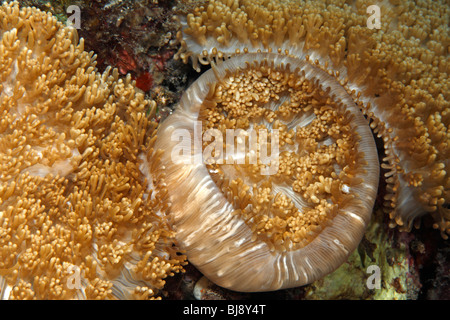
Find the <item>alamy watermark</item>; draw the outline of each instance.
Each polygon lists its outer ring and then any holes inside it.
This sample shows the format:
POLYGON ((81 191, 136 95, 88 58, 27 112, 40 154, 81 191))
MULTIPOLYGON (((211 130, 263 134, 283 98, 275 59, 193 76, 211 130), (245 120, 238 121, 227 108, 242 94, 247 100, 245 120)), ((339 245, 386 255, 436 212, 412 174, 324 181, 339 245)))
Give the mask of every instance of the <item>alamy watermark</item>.
POLYGON ((67 6, 66 13, 71 15, 67 17, 66 25, 70 27, 72 27, 76 29, 81 29, 81 10, 79 6, 75 5, 70 5, 68 8, 67 6))
POLYGON ((70 274, 71 275, 67 278, 67 282, 66 284, 67 288, 72 289, 80 290, 81 288, 81 268, 75 265, 71 265, 68 269, 68 271, 70 274))
POLYGON ((176 164, 238 164, 261 165, 261 175, 273 175, 278 172, 279 164, 279 129, 273 129, 269 133, 267 129, 256 130, 252 129, 247 130, 241 129, 225 129, 225 137, 220 130, 212 128, 208 129, 202 134, 202 121, 196 121, 192 130, 177 128, 171 133, 171 142, 178 142, 171 151, 171 160, 176 164), (202 147, 206 143, 205 149, 202 147))
POLYGON ((367 20, 367 27, 370 29, 381 29, 381 11, 379 6, 377 5, 371 5, 367 8, 366 13, 371 14, 367 20))
POLYGON ((379 266, 375 265, 371 265, 366 269, 366 273, 371 275, 367 278, 366 284, 367 288, 372 290, 373 289, 381 289, 381 271, 379 266))

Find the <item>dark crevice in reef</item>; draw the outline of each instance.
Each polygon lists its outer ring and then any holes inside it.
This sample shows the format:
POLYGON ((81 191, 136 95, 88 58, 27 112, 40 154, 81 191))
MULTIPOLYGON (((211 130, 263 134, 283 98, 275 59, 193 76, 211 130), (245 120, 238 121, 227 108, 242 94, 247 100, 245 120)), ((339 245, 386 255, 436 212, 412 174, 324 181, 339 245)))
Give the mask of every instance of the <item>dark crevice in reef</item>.
POLYGON ((450 300, 450 244, 442 238, 438 232, 432 228, 432 222, 430 217, 424 217, 420 228, 412 231, 415 237, 411 244, 411 251, 415 264, 420 276, 420 281, 422 286, 417 299, 430 300, 450 300))

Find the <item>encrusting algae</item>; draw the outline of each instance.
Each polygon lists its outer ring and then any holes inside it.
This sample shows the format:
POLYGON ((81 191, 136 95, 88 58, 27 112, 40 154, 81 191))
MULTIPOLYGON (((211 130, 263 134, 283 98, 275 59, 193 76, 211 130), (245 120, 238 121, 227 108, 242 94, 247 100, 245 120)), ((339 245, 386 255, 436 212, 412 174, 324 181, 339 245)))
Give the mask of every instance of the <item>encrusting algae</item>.
POLYGON ((166 277, 182 271, 185 257, 179 254, 174 244, 174 234, 165 218, 167 208, 164 186, 159 185, 159 176, 149 176, 151 164, 147 163, 145 155, 154 143, 156 124, 151 121, 156 108, 155 103, 144 99, 144 95, 136 90, 130 77, 119 79, 118 72, 109 68, 103 74, 97 73, 94 53, 84 51, 83 39, 79 40, 75 29, 65 27, 51 15, 34 8, 20 8, 17 2, 4 3, 0 8, 0 98, 0 297, 4 299, 144 299, 157 297, 166 277))

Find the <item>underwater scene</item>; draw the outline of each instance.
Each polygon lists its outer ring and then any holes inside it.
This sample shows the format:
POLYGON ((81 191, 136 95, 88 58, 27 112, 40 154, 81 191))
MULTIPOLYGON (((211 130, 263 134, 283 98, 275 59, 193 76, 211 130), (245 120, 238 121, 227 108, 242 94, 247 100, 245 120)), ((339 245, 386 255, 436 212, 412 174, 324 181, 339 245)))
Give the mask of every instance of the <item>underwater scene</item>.
MULTIPOLYGON (((326 300, 449 300, 450 296, 450 7, 449 1, 299 0, 130 0, 59 1, 0 1, 0 299, 5 300, 326 300)), ((235 315, 264 312, 256 306, 232 310, 235 315)), ((183 314, 209 314, 190 305, 183 314)))

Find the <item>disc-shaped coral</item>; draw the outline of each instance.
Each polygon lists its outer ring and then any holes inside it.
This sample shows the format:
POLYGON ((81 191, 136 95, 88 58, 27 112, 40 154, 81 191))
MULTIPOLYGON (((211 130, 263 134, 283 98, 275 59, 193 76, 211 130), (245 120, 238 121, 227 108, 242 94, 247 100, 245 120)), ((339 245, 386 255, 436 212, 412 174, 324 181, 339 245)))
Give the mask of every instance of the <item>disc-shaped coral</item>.
POLYGON ((308 62, 277 54, 260 54, 237 56, 206 72, 185 92, 176 111, 163 122, 159 129, 155 149, 167 150, 161 156, 162 168, 170 202, 170 213, 180 245, 191 262, 212 281, 224 287, 239 291, 266 291, 303 285, 312 282, 337 268, 357 246, 369 221, 378 186, 379 163, 373 136, 366 120, 351 97, 332 76, 308 62))
POLYGON ((146 112, 154 113, 155 105, 136 90, 130 77, 119 79, 117 70, 107 69, 102 75, 96 71, 94 54, 83 51, 83 40, 78 39, 76 30, 64 26, 52 16, 33 8, 22 8, 15 2, 0 7, 0 278, 0 297, 4 299, 62 299, 85 298, 89 299, 144 298, 155 297, 164 284, 164 278, 182 270, 184 256, 178 256, 173 245, 173 232, 165 221, 164 187, 156 189, 158 177, 148 177, 149 165, 143 156, 154 140, 155 124, 147 118, 146 112))

